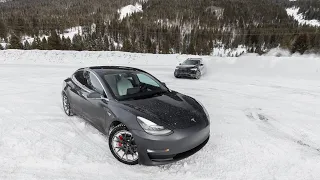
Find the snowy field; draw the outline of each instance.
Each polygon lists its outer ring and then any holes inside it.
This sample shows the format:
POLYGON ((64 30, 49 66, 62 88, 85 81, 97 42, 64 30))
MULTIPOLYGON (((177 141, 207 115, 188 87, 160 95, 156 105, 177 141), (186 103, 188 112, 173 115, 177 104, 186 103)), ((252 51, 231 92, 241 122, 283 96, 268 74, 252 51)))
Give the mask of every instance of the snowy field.
POLYGON ((204 57, 209 72, 199 80, 175 79, 173 75, 174 67, 188 56, 182 55, 152 55, 109 52, 23 51, 9 50, 0 52, 0 180, 26 179, 49 180, 98 180, 102 179, 137 180, 166 179, 203 180, 224 179, 233 180, 238 179, 249 180, 305 180, 320 179, 320 60, 316 57, 301 57, 244 56, 237 58, 204 57), (211 137, 207 145, 196 154, 186 159, 169 165, 153 167, 122 165, 110 153, 106 139, 81 119, 76 117, 69 118, 63 113, 60 94, 63 80, 80 67, 92 65, 111 65, 127 65, 141 68, 153 74, 173 89, 194 97, 203 103, 207 108, 211 117, 211 137))

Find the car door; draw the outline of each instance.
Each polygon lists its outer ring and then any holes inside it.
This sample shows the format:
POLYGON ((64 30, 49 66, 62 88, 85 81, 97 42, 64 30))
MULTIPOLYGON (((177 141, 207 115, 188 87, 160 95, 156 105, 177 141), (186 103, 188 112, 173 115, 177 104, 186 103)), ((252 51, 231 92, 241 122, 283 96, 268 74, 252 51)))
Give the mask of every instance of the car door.
MULTIPOLYGON (((85 87, 83 83, 83 70, 79 70, 73 74, 71 78, 72 80, 72 84, 71 82, 70 87, 68 93, 70 99, 70 103, 71 107, 76 114, 80 116, 83 116, 81 107, 82 95, 85 87)), ((87 91, 89 91, 88 88, 87 91)))
POLYGON ((106 117, 108 110, 108 102, 105 91, 104 90, 102 85, 95 74, 89 71, 87 71, 88 75, 87 74, 86 79, 88 83, 87 86, 90 90, 90 92, 89 92, 82 90, 82 98, 81 107, 82 111, 85 116, 86 119, 91 122, 97 127, 95 128, 100 128, 102 131, 105 124, 106 117), (88 98, 88 94, 92 92, 97 92, 101 95, 102 99, 94 99, 88 98))
POLYGON ((75 85, 74 86, 70 88, 69 95, 71 109, 73 110, 75 114, 77 114, 81 116, 81 106, 80 108, 81 100, 81 88, 79 86, 75 85))

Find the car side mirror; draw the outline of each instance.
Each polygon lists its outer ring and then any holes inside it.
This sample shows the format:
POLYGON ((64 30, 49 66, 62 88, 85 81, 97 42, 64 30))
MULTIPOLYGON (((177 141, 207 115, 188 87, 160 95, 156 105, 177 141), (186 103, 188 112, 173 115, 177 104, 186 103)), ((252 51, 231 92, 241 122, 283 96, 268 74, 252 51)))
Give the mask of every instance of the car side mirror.
POLYGON ((87 98, 92 99, 103 99, 102 95, 100 93, 96 92, 92 92, 88 94, 87 97, 87 98))
POLYGON ((162 85, 166 87, 167 87, 166 84, 167 83, 161 82, 162 85))
POLYGON ((181 65, 181 63, 178 64, 181 65))

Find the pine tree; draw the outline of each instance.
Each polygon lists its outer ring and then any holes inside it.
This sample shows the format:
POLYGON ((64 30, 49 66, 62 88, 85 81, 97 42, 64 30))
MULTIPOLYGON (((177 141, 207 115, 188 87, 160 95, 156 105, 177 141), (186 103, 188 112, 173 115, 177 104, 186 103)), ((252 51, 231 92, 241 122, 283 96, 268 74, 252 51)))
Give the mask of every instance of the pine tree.
POLYGON ((0 19, 0 39, 3 38, 7 38, 7 32, 8 34, 7 29, 7 28, 2 19, 0 19))
POLYGON ((30 43, 26 40, 24 43, 23 48, 25 50, 30 50, 31 48, 31 47, 30 43))
POLYGON ((65 41, 65 44, 66 50, 70 50, 72 46, 72 41, 71 43, 70 37, 67 37, 65 41))
POLYGON ((62 36, 61 41, 61 50, 69 50, 71 47, 71 41, 69 37, 65 38, 66 37, 62 36))
POLYGON ((105 51, 109 51, 109 42, 108 35, 105 35, 104 38, 104 45, 103 50, 105 51))
POLYGON ((152 49, 152 45, 153 45, 151 40, 149 36, 146 38, 145 44, 146 42, 145 46, 147 54, 148 53, 152 53, 155 51, 152 49))
POLYGON ((157 43, 155 42, 153 42, 151 48, 151 53, 156 54, 157 54, 157 43))
POLYGON ((213 40, 211 38, 209 42, 209 47, 210 53, 209 54, 212 52, 214 44, 213 45, 213 40))
POLYGON ((309 39, 307 34, 302 34, 298 36, 297 36, 293 43, 292 47, 291 52, 294 53, 297 51, 301 54, 303 54, 307 49, 308 51, 309 45, 309 39))
POLYGON ((81 36, 76 34, 77 35, 74 35, 72 42, 72 48, 73 50, 82 51, 84 47, 83 41, 81 36))
POLYGON ((187 54, 188 52, 187 53, 188 43, 188 35, 185 35, 183 40, 182 49, 182 54, 187 54))
POLYGON ((131 51, 131 42, 127 39, 125 39, 123 43, 122 51, 129 52, 131 51))
POLYGON ((161 53, 165 54, 169 54, 170 50, 170 45, 168 40, 166 39, 164 39, 163 42, 163 50, 162 48, 163 52, 161 53))
POLYGON ((195 46, 194 39, 192 38, 189 45, 188 44, 187 53, 190 54, 195 54, 196 53, 195 48, 195 46))
POLYGON ((114 40, 111 38, 109 43, 110 45, 110 51, 115 51, 115 49, 116 49, 114 40))
POLYGON ((15 35, 12 35, 10 39, 8 49, 23 49, 23 46, 21 42, 19 37, 15 35))
POLYGON ((0 43, 0 50, 4 50, 4 48, 0 43))
POLYGON ((68 50, 68 48, 66 46, 66 40, 64 36, 62 36, 61 41, 61 50, 68 50))
POLYGON ((41 41, 39 37, 37 36, 35 37, 34 38, 34 39, 31 45, 31 49, 41 49, 41 41))
POLYGON ((56 31, 52 30, 54 31, 51 31, 51 35, 48 38, 48 49, 51 50, 60 50, 61 48, 61 40, 59 36, 57 35, 56 31))
POLYGON ((101 33, 97 34, 97 39, 95 40, 96 42, 96 49, 94 50, 98 51, 102 51, 104 48, 104 44, 103 39, 101 34, 99 34, 101 33))
POLYGON ((40 43, 40 49, 43 50, 48 50, 49 49, 47 39, 44 37, 43 37, 41 42, 40 43))

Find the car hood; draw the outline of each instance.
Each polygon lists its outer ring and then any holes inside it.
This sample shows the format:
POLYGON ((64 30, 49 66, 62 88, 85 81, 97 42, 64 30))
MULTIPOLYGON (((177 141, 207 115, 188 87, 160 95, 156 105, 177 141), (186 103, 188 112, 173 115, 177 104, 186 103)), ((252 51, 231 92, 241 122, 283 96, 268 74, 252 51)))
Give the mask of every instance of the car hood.
POLYGON ((150 120, 157 124, 165 127, 171 129, 183 129, 198 125, 205 126, 208 124, 208 120, 200 104, 192 98, 188 96, 183 95, 176 92, 169 92, 159 96, 143 99, 128 101, 126 101, 122 104, 131 110, 135 112, 137 116, 141 116, 150 120))
POLYGON ((180 65, 178 66, 176 67, 178 68, 182 68, 180 69, 185 68, 193 68, 198 66, 194 65, 180 65))

